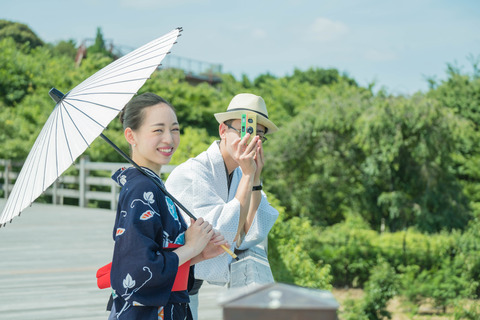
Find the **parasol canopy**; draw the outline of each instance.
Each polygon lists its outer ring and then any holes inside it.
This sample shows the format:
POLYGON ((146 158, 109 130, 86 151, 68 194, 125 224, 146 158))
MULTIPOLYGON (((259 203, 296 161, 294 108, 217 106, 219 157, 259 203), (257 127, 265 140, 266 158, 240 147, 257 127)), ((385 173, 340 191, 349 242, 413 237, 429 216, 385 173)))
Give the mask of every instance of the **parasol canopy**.
POLYGON ((64 95, 54 88, 49 93, 57 103, 35 142, 21 170, 0 217, 0 226, 16 217, 49 187, 86 149, 102 132, 110 122, 116 116, 156 69, 175 43, 182 29, 178 28, 150 42, 115 61, 97 72, 64 95))

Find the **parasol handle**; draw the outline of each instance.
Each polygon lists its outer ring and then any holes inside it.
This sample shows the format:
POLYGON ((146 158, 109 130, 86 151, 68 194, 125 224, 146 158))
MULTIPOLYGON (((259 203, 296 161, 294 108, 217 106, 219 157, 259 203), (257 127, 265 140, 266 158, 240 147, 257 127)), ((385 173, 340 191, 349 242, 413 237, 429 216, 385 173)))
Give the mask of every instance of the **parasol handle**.
MULTIPOLYGON (((126 160, 130 163, 143 174, 152 180, 161 191, 167 196, 172 199, 172 201, 190 217, 196 221, 197 219, 189 210, 167 191, 163 185, 146 173, 144 169, 137 164, 125 153, 108 138, 101 132, 100 137, 103 139, 111 146, 126 160)), ((237 261, 240 260, 235 253, 225 246, 221 245, 224 250, 237 261)))

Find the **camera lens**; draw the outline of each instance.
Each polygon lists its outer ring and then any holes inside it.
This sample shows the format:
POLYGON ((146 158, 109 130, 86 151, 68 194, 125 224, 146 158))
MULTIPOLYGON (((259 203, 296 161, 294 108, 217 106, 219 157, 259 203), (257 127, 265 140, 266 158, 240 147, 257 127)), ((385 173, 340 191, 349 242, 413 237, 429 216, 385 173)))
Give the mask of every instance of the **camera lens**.
POLYGON ((249 118, 248 121, 249 123, 253 123, 253 119, 249 118))
POLYGON ((247 130, 248 133, 251 134, 252 134, 254 130, 253 131, 253 127, 248 127, 247 130))

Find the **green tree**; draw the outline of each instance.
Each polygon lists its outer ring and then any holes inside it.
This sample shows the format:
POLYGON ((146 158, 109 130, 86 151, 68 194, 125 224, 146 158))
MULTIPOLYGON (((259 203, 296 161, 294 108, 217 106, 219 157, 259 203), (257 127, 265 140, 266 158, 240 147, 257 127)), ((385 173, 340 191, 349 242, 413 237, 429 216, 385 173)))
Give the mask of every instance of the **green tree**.
POLYGON ((82 69, 75 69, 73 60, 64 56, 53 56, 51 50, 44 46, 36 48, 27 52, 18 47, 11 38, 0 40, 0 121, 3 130, 0 136, 0 142, 3 146, 0 150, 0 158, 13 159, 25 159, 34 141, 54 107, 54 103, 48 95, 50 88, 54 86, 65 93, 72 88, 74 83, 78 83, 79 79, 83 79, 82 69))
POLYGON ((265 187, 278 196, 289 215, 310 218, 315 224, 330 225, 343 220, 345 212, 363 209, 356 202, 363 199, 365 191, 360 179, 361 175, 360 164, 364 157, 360 149, 353 141, 353 123, 370 104, 371 94, 367 91, 343 83, 317 89, 315 100, 303 101, 307 106, 299 110, 295 117, 281 126, 281 132, 270 137, 266 149, 267 166, 265 168, 265 187))
POLYGON ((317 87, 324 85, 329 85, 340 81, 344 81, 351 85, 357 86, 356 81, 345 74, 341 75, 337 69, 329 68, 331 69, 314 68, 310 68, 304 71, 296 68, 295 69, 292 75, 287 77, 288 80, 295 79, 300 82, 305 82, 317 87))
POLYGON ((454 153, 456 177, 463 183, 465 193, 472 202, 472 207, 476 215, 480 215, 480 143, 479 145, 480 137, 480 70, 477 65, 480 57, 475 60, 472 55, 470 59, 472 64, 472 73, 463 72, 452 64, 448 64, 447 79, 439 84, 436 89, 430 90, 429 95, 439 101, 440 104, 448 108, 457 115, 465 119, 470 122, 468 129, 461 137, 462 141, 461 147, 454 153))
POLYGON ((95 41, 93 45, 87 48, 87 55, 98 54, 105 55, 103 56, 113 57, 112 53, 108 50, 107 50, 105 42, 102 31, 100 27, 98 27, 97 30, 95 41))
POLYGON ((253 83, 254 87, 259 87, 263 84, 271 80, 275 80, 277 78, 269 73, 265 73, 267 74, 262 74, 258 76, 255 78, 253 83))
POLYGON ((7 106, 13 106, 24 98, 28 91, 33 85, 29 68, 34 63, 31 57, 19 51, 17 46, 13 39, 9 38, 0 40, 0 100, 7 106))
POLYGON ((377 230, 381 224, 381 219, 385 219, 388 227, 393 231, 414 225, 425 231, 434 232, 443 229, 464 228, 470 218, 468 202, 452 170, 454 162, 451 156, 459 146, 461 131, 469 125, 441 106, 434 100, 417 95, 409 99, 400 97, 377 100, 355 123, 356 131, 353 142, 361 148, 366 158, 361 162, 362 184, 365 188, 365 196, 370 200, 368 210, 371 214, 368 219, 377 230))
POLYGON ((323 88, 312 105, 298 110, 298 115, 282 127, 282 131, 289 134, 271 136, 271 148, 267 155, 269 164, 266 168, 267 188, 278 195, 290 214, 308 217, 317 223, 327 225, 341 221, 346 212, 359 212, 375 229, 380 230, 383 220, 392 232, 415 225, 422 230, 432 232, 444 229, 463 228, 470 218, 468 202, 453 172, 454 161, 452 155, 461 145, 462 137, 469 124, 442 107, 434 100, 418 95, 411 98, 379 96, 372 98, 370 91, 342 83, 323 88))
POLYGON ((7 38, 12 38, 18 45, 26 50, 31 48, 35 48, 44 44, 42 40, 26 25, 21 23, 4 20, 0 19, 0 40, 7 38))
POLYGON ((218 137, 218 124, 213 114, 217 112, 221 112, 225 111, 228 105, 230 97, 226 97, 222 91, 205 83, 193 86, 186 82, 183 72, 168 70, 162 70, 153 74, 151 80, 146 83, 139 93, 148 91, 153 92, 167 99, 175 108, 179 122, 182 128, 191 127, 206 130, 209 136, 218 137))
POLYGON ((54 55, 64 55, 74 60, 77 52, 76 44, 76 40, 71 39, 67 41, 62 40, 56 43, 52 48, 54 55))

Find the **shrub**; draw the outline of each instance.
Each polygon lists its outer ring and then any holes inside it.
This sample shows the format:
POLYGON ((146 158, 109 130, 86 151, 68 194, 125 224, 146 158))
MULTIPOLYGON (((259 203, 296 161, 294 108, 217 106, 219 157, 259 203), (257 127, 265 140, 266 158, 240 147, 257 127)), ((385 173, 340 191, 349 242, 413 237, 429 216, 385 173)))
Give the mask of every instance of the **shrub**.
POLYGON ((441 309, 445 313, 448 306, 453 305, 457 300, 470 298, 478 285, 478 283, 472 279, 464 272, 463 263, 462 259, 455 259, 445 258, 440 266, 427 270, 420 270, 420 266, 409 266, 405 268, 400 268, 403 273, 401 276, 402 280, 402 294, 410 301, 417 305, 431 299, 436 307, 441 309))
POLYGON ((457 320, 476 320, 480 319, 480 304, 476 303, 470 303, 472 304, 466 306, 464 302, 458 301, 457 301, 455 305, 454 314, 454 319, 457 320))
POLYGON ((394 268, 382 259, 379 259, 376 266, 372 269, 370 278, 365 285, 365 294, 364 298, 358 301, 347 301, 344 314, 346 320, 361 319, 375 320, 382 319, 390 319, 391 315, 387 309, 388 302, 397 294, 398 284, 398 277, 395 272, 394 268))
POLYGON ((330 290, 332 278, 329 265, 322 262, 313 260, 308 253, 312 247, 312 238, 316 236, 317 232, 307 219, 293 218, 289 220, 284 220, 285 215, 284 210, 273 196, 269 194, 269 200, 273 206, 279 210, 280 216, 276 222, 269 235, 269 260, 275 280, 279 282, 291 283, 302 286, 330 290))
POLYGON ((317 237, 313 238, 313 243, 311 247, 311 254, 315 261, 322 261, 332 266, 331 267, 335 286, 351 286, 355 287, 362 286, 368 279, 370 275, 370 271, 374 266, 376 262, 378 251, 372 244, 372 240, 377 237, 377 233, 369 229, 366 223, 358 216, 348 216, 345 222, 340 223, 328 228, 321 229, 317 237))

